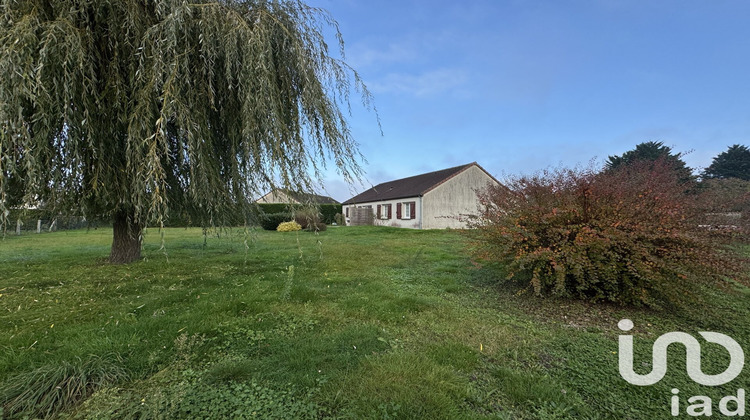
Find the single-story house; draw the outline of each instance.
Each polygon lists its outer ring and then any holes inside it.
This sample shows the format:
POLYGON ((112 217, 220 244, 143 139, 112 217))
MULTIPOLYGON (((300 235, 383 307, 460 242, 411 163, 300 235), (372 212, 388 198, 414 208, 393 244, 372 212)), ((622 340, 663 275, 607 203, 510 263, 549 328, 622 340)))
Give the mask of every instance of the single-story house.
POLYGON ((264 195, 255 202, 258 203, 270 203, 293 204, 339 204, 339 202, 331 197, 308 193, 297 192, 286 189, 276 188, 264 195))
POLYGON ((477 192, 491 185, 501 184, 477 163, 468 164, 387 182, 379 184, 344 202, 342 208, 347 224, 369 224, 371 219, 375 225, 422 229, 457 228, 466 228, 468 215, 477 213, 479 204, 477 192), (361 217, 364 212, 369 217, 361 217))

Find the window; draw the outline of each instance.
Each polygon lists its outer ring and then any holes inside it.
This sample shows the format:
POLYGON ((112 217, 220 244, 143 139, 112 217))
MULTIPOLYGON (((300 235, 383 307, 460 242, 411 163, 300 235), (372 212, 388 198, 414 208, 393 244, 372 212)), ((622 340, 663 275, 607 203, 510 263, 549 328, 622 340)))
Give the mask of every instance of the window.
POLYGON ((378 219, 387 220, 391 219, 392 215, 391 204, 385 204, 381 205, 377 205, 376 216, 378 219))
POLYGON ((392 218, 392 213, 391 204, 383 204, 380 210, 379 218, 384 220, 388 220, 392 218))
POLYGON ((415 219, 416 207, 416 202, 412 201, 413 202, 409 202, 397 203, 396 212, 396 218, 406 220, 411 219, 415 219))
POLYGON ((410 202, 404 202, 396 204, 396 219, 403 219, 407 220, 416 218, 416 202, 412 201, 410 202))

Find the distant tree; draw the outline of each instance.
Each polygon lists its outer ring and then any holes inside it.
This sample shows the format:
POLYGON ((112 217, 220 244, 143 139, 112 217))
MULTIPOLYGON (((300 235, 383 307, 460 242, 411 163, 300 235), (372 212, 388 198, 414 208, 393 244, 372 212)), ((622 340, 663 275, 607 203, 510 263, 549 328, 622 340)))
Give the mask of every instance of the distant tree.
POLYGON ((192 0, 188 2, 172 0, 0 0, 0 222, 5 226, 9 207, 19 200, 82 213, 89 219, 110 219, 115 227, 110 262, 127 263, 140 258, 142 230, 149 223, 160 226, 171 212, 191 215, 191 220, 206 225, 221 224, 249 198, 277 185, 309 192, 329 159, 346 180, 359 177, 361 158, 342 109, 348 109, 351 85, 360 93, 367 108, 371 97, 358 76, 345 62, 331 56, 323 34, 327 27, 333 27, 343 54, 343 44, 335 22, 325 11, 309 7, 297 0, 192 0))
POLYGON ((685 181, 689 181, 694 179, 691 169, 688 168, 682 157, 683 153, 673 153, 672 149, 661 142, 650 141, 638 144, 633 150, 626 151, 622 156, 609 156, 607 162, 605 162, 605 170, 612 170, 640 161, 654 161, 661 159, 677 173, 680 180, 685 181))
POLYGON ((721 179, 732 178, 736 178, 748 181, 750 178, 750 149, 743 145, 735 144, 714 158, 710 166, 704 171, 703 176, 706 178, 717 178, 721 179))

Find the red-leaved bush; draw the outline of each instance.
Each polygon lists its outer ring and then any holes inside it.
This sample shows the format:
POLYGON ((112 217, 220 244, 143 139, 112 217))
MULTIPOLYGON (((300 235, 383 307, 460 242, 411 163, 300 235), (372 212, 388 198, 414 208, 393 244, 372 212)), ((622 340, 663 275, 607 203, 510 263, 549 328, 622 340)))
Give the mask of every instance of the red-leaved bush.
POLYGON ((483 212, 473 223, 473 253, 477 260, 501 264, 508 273, 508 278, 525 282, 539 295, 554 295, 638 305, 659 306, 664 303, 682 303, 690 301, 698 283, 723 282, 726 276, 745 282, 748 274, 743 259, 726 246, 729 241, 745 232, 743 223, 715 225, 708 222, 709 215, 716 214, 717 199, 710 191, 686 184, 667 163, 658 161, 638 162, 611 171, 599 172, 589 169, 562 169, 546 171, 534 176, 512 178, 503 185, 491 188, 480 195, 483 212))

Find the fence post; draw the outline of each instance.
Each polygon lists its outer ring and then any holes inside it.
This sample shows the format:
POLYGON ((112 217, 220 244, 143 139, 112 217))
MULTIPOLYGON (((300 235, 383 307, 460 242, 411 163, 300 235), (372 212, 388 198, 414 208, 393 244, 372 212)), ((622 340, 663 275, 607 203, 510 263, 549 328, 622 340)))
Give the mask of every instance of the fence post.
POLYGON ((37 222, 37 228, 36 232, 37 234, 41 233, 41 219, 38 219, 37 222))
POLYGON ((55 217, 50 225, 49 230, 47 231, 52 232, 54 230, 56 230, 56 226, 57 220, 55 217))
POLYGON ((20 219, 17 219, 16 230, 16 235, 19 236, 21 235, 21 227, 23 223, 22 222, 20 219))

